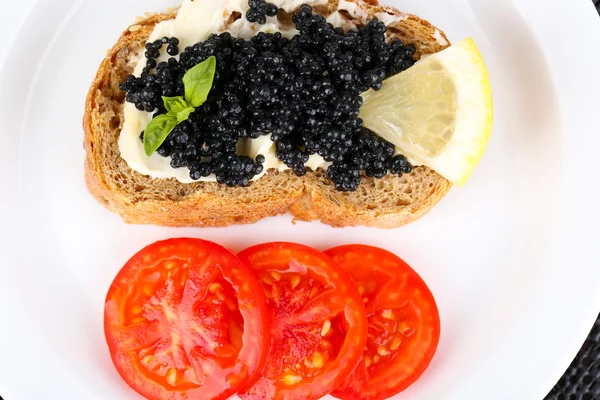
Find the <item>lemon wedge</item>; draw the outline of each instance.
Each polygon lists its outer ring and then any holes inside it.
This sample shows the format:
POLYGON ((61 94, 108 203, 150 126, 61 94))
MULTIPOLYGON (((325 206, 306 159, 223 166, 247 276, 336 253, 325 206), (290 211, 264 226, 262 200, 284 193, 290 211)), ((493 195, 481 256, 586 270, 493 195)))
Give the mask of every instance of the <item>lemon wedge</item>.
POLYGON ((363 104, 359 112, 364 126, 396 146, 409 160, 413 165, 424 165, 434 170, 457 186, 463 186, 473 172, 484 152, 491 132, 493 113, 492 93, 486 66, 473 40, 469 38, 436 54, 426 57, 404 72, 384 80, 382 88, 378 91, 369 90, 363 94, 363 104))

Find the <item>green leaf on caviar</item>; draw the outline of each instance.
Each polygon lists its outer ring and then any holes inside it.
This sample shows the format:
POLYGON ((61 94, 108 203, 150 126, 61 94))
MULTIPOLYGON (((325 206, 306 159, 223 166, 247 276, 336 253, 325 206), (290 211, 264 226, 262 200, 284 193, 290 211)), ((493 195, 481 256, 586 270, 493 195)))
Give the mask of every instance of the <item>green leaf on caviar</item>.
POLYGON ((176 116, 180 112, 191 107, 185 100, 182 96, 169 97, 163 96, 162 97, 165 109, 167 110, 168 114, 176 116))
POLYGON ((179 123, 177 117, 169 114, 162 114, 153 119, 146 127, 144 135, 144 150, 146 155, 150 156, 160 147, 167 137, 176 126, 179 123))
POLYGON ((183 78, 183 81, 185 89, 185 99, 190 106, 194 107, 198 107, 205 102, 212 87, 213 82, 216 69, 216 60, 215 56, 211 56, 206 60, 187 71, 183 78))
POLYGON ((162 98, 167 114, 162 114, 152 119, 145 129, 144 136, 144 151, 147 156, 151 156, 162 144, 177 125, 187 120, 190 114, 194 112, 196 108, 200 106, 205 102, 212 87, 213 82, 216 69, 216 58, 212 56, 206 60, 187 71, 183 78, 185 93, 185 98, 180 96, 170 97, 163 96, 162 98))

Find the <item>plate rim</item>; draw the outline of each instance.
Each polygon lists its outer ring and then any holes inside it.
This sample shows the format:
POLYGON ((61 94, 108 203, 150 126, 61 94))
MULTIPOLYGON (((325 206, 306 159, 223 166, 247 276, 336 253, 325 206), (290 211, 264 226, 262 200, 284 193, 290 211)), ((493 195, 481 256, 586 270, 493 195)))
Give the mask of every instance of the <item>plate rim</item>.
MULTIPOLYGON (((594 259, 593 227, 600 222, 600 208, 594 205, 592 199, 600 197, 600 188, 585 184, 592 174, 595 154, 592 149, 600 148, 600 137, 596 134, 600 127, 600 122, 594 118, 594 104, 600 104, 600 74, 593 72, 600 71, 600 41, 585 40, 588 51, 576 53, 570 61, 577 65, 576 75, 567 74, 570 66, 557 55, 571 54, 571 43, 580 41, 584 38, 600 38, 600 19, 592 1, 584 0, 574 0, 570 2, 535 0, 514 0, 526 20, 536 22, 529 24, 546 59, 558 96, 563 128, 562 146, 565 169, 561 178, 565 188, 560 195, 565 210, 568 204, 578 205, 568 211, 569 218, 565 218, 563 227, 565 247, 562 252, 563 273, 567 265, 590 265, 579 270, 581 282, 600 282, 600 268, 594 268, 589 261, 594 259), (585 135, 585 146, 575 146, 569 132, 577 132, 578 137, 585 135), (578 226, 586 228, 577 230, 575 221, 587 221, 578 226), (566 21, 577 21, 568 24, 570 29, 561 29, 567 25, 566 21), (539 14, 540 9, 547 10, 548 14, 539 14), (551 33, 559 30, 560 36, 551 33)), ((539 364, 548 370, 546 385, 540 382, 538 391, 532 391, 530 398, 543 398, 547 395, 562 376, 577 354, 597 319, 600 311, 600 291, 590 286, 585 296, 583 291, 579 292, 581 299, 567 299, 555 296, 562 301, 566 300, 571 304, 584 304, 583 299, 591 306, 566 308, 578 314, 576 318, 580 323, 569 329, 570 340, 563 344, 563 350, 555 355, 556 361, 552 367, 541 358, 539 364)), ((531 321, 535 320, 535 314, 529 313, 531 321)), ((551 321, 546 321, 545 326, 552 326, 551 321)))

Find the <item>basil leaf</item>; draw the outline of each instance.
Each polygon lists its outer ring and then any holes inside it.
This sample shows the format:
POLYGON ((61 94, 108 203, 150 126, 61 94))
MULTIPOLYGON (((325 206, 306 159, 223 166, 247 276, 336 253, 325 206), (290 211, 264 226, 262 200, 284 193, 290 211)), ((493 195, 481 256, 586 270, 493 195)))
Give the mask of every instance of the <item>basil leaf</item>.
POLYGON ((185 93, 185 99, 180 96, 170 97, 162 97, 167 114, 160 115, 150 121, 145 130, 144 135, 144 150, 147 156, 151 156, 161 145, 174 128, 180 123, 188 119, 190 114, 198 107, 206 101, 208 94, 212 88, 214 77, 216 70, 216 58, 213 55, 206 60, 187 71, 183 78, 185 93))
POLYGON ((146 127, 144 135, 144 151, 147 156, 151 156, 160 146, 178 123, 177 117, 166 114, 162 114, 153 119, 146 127))
POLYGON ((205 102, 212 87, 214 77, 216 69, 216 58, 213 55, 206 60, 187 71, 183 78, 183 80, 185 91, 185 99, 190 106, 194 107, 198 107, 205 102))
POLYGON ((180 123, 187 120, 190 114, 195 111, 195 108, 191 107, 189 107, 185 109, 178 112, 176 116, 177 117, 177 121, 180 123))
POLYGON ((183 97, 179 96, 173 97, 168 97, 162 96, 163 101, 165 108, 168 112, 168 114, 175 116, 180 112, 190 107, 183 97))

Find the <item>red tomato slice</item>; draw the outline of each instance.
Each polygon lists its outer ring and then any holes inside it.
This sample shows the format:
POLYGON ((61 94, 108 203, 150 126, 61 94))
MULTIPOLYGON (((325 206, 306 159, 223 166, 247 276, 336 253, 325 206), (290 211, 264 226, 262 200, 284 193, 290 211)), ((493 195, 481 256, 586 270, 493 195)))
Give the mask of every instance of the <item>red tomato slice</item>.
POLYGON ((352 281, 331 259, 313 248, 291 243, 270 243, 249 248, 239 254, 240 259, 252 266, 266 295, 272 323, 270 351, 262 378, 250 389, 239 397, 245 399, 300 399, 304 400, 317 399, 329 393, 343 382, 356 366, 363 352, 367 333, 365 309, 352 281))
POLYGON ((121 376, 134 390, 149 399, 226 399, 243 387, 252 383, 263 368, 269 339, 265 331, 269 325, 264 296, 256 279, 248 267, 239 261, 235 254, 217 244, 197 239, 173 239, 155 243, 145 248, 130 259, 116 277, 107 295, 105 307, 105 334, 113 362, 121 376))
POLYGON ((402 260, 390 252, 373 247, 361 245, 350 245, 334 248, 325 252, 343 269, 347 272, 355 283, 366 306, 368 317, 368 337, 363 357, 353 374, 332 394, 339 398, 349 400, 375 400, 388 398, 402 391, 418 379, 428 366, 437 348, 440 332, 440 323, 436 303, 429 289, 419 275, 402 260))

